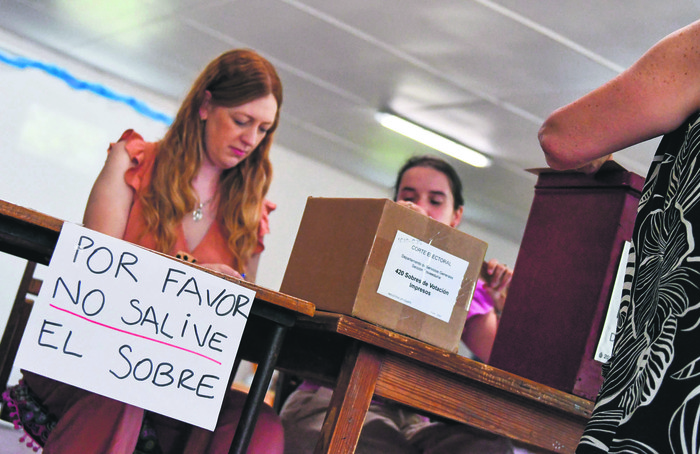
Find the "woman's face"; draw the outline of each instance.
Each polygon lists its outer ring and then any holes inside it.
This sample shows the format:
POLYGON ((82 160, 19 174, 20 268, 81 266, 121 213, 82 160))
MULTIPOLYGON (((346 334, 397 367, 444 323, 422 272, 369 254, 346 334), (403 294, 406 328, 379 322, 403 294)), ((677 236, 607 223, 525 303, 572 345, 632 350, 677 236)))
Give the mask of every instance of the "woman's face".
POLYGON ((200 118, 206 120, 204 137, 206 157, 210 164, 222 170, 229 169, 236 166, 248 156, 258 146, 274 123, 278 107, 276 100, 272 94, 262 97, 239 106, 231 107, 225 107, 214 105, 211 101, 211 95, 208 91, 203 103, 199 110, 200 118))
POLYGON ((431 167, 419 167, 411 168, 405 171, 401 179, 397 193, 397 201, 404 201, 411 202, 423 209, 429 217, 455 228, 461 221, 463 206, 454 211, 454 199, 447 176, 441 172, 431 167))

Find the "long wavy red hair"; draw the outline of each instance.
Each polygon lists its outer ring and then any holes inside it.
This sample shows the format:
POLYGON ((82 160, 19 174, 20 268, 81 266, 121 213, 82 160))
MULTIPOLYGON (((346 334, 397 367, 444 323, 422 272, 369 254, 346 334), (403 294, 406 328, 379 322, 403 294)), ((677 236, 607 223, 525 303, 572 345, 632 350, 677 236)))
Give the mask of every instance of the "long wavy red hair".
POLYGON ((222 221, 228 233, 228 245, 234 257, 233 267, 242 273, 257 245, 257 235, 262 203, 271 183, 272 171, 269 154, 282 103, 282 86, 278 74, 271 63, 254 51, 245 49, 239 49, 226 52, 210 62, 196 80, 182 104, 174 121, 159 144, 151 184, 142 195, 143 210, 148 229, 156 234, 158 250, 167 254, 176 242, 176 230, 185 215, 192 212, 197 202, 197 196, 191 184, 204 158, 204 121, 200 119, 199 111, 208 90, 211 94, 211 103, 222 107, 235 107, 271 94, 276 98, 278 108, 274 123, 256 149, 244 160, 234 167, 223 172, 219 184, 218 219, 222 221))

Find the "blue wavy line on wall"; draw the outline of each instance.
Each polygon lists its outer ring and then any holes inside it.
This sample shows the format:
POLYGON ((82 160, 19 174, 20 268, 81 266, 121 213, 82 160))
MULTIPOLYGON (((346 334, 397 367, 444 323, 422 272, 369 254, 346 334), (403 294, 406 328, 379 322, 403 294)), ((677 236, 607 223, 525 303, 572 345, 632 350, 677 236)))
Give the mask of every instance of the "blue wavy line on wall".
POLYGON ((42 71, 67 83, 72 89, 89 91, 99 96, 128 105, 137 112, 145 116, 168 125, 172 123, 173 119, 169 116, 154 110, 149 107, 143 102, 131 97, 119 94, 99 84, 87 82, 76 78, 65 70, 58 67, 22 57, 11 57, 0 52, 0 62, 21 69, 34 68, 42 71))

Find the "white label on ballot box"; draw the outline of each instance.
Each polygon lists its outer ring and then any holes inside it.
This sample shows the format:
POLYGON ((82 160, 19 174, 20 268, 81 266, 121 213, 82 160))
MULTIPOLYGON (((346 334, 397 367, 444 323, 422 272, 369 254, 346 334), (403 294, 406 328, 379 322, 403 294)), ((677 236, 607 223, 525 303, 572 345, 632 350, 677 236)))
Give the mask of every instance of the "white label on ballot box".
POLYGON ((135 245, 70 223, 64 224, 38 298, 35 303, 19 349, 17 363, 21 368, 130 404, 211 430, 215 427, 243 330, 255 296, 254 291, 135 245))
POLYGON ((403 232, 397 231, 377 292, 380 294, 444 321, 449 322, 465 274, 469 265, 467 261, 448 253, 403 232))
POLYGON ((595 355, 595 360, 606 364, 612 354, 617 326, 618 315, 628 260, 629 252, 631 243, 627 241, 624 244, 620 260, 606 317, 595 355))

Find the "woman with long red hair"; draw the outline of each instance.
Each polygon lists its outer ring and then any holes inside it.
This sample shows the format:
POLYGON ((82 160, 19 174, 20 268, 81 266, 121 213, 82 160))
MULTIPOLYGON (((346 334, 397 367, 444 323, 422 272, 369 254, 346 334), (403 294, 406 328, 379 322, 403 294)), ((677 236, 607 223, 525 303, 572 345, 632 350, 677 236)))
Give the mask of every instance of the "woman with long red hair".
MULTIPOLYGON (((274 67, 264 58, 251 50, 231 50, 214 59, 198 77, 180 108, 173 123, 161 141, 150 144, 132 130, 126 131, 116 143, 111 144, 105 164, 91 191, 84 217, 86 227, 177 257, 194 261, 211 270, 254 281, 259 256, 263 248, 262 237, 267 231, 267 217, 275 205, 264 199, 273 175, 269 155, 282 101, 282 85, 274 67)), ((183 451, 177 439, 187 424, 24 371, 24 378, 18 389, 5 393, 10 404, 20 409, 39 405, 58 420, 38 428, 45 453, 118 453, 183 451)), ((228 452, 245 398, 244 394, 231 391, 226 396, 215 432, 194 427, 184 448, 187 453, 213 453, 228 452)), ((281 423, 270 407, 263 407, 247 452, 283 453, 283 438, 281 423)), ((29 422, 24 429, 38 426, 29 422)))

